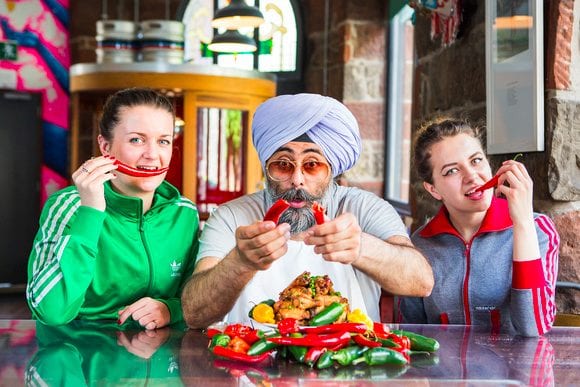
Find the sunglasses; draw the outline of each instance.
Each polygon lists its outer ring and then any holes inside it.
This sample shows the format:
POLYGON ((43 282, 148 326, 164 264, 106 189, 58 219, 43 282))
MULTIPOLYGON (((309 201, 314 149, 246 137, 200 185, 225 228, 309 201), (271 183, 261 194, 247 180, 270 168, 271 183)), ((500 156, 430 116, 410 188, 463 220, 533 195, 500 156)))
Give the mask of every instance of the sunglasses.
POLYGON ((303 162, 296 162, 285 159, 269 161, 266 166, 266 171, 269 177, 274 181, 283 182, 289 180, 293 175, 297 167, 300 167, 303 174, 316 181, 320 181, 324 180, 329 176, 330 170, 330 166, 325 162, 315 160, 311 160, 303 162))

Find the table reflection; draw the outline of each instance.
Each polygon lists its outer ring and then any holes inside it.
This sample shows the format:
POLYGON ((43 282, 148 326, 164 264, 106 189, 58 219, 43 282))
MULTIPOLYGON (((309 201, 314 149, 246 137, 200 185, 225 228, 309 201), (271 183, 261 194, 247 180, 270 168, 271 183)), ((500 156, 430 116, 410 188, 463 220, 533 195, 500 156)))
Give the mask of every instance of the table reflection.
POLYGON ((66 385, 77 386, 99 384, 109 384, 151 381, 159 380, 168 385, 181 385, 178 362, 179 348, 184 330, 172 329, 168 327, 151 331, 138 330, 136 326, 129 325, 119 329, 115 324, 100 322, 89 323, 76 321, 68 325, 53 327, 46 326, 40 323, 36 323, 36 335, 38 350, 26 368, 26 383, 30 385, 66 385))
POLYGON ((401 328, 435 338, 441 343, 439 351, 433 355, 414 356, 409 366, 370 366, 360 365, 319 370, 274 357, 258 365, 248 365, 214 357, 207 348, 208 338, 200 331, 187 329, 183 326, 174 326, 154 331, 142 331, 137 325, 119 327, 113 323, 96 322, 90 323, 77 321, 61 327, 48 327, 33 321, 0 321, 0 385, 73 385, 162 385, 166 386, 197 385, 228 386, 232 385, 313 386, 341 384, 346 381, 358 386, 388 383, 422 385, 472 385, 487 384, 544 386, 577 384, 580 365, 580 328, 554 328, 546 337, 528 338, 503 334, 495 335, 466 326, 400 325, 401 328))

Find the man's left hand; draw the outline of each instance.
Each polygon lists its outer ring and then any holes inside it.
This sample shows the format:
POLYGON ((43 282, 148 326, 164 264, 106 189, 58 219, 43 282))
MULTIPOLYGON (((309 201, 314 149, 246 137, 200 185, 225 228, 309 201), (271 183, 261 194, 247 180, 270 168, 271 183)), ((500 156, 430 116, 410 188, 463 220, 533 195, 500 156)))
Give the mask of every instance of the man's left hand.
POLYGON ((323 224, 314 226, 308 230, 304 239, 304 243, 308 245, 314 245, 314 252, 322 255, 326 261, 339 262, 345 264, 351 264, 359 258, 361 253, 361 245, 362 231, 355 216, 350 213, 344 213, 336 218, 323 224))

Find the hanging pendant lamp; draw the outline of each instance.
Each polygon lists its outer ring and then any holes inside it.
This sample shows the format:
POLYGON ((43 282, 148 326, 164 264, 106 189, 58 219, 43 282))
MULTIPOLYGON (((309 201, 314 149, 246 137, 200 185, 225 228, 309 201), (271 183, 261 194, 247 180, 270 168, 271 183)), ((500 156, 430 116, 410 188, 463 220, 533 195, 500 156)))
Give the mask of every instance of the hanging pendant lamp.
POLYGON ((257 47, 255 42, 252 38, 242 34, 236 30, 226 30, 224 33, 215 35, 208 47, 212 52, 235 53, 247 53, 256 51, 257 47))
POLYGON ((231 0, 230 4, 218 10, 215 14, 211 24, 212 28, 224 28, 230 30, 234 30, 247 27, 256 28, 261 25, 264 21, 263 15, 257 7, 250 6, 243 0, 231 0))

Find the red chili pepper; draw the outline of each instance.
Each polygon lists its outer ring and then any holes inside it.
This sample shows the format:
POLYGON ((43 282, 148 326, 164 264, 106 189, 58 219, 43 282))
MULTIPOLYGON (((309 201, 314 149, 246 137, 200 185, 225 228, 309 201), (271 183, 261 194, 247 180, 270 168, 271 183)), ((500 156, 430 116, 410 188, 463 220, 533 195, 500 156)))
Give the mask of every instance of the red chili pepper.
POLYGON ((476 188, 474 191, 474 192, 478 192, 486 190, 490 188, 495 188, 493 187, 497 186, 500 175, 495 175, 495 176, 481 186, 476 188))
POLYGON ((300 327, 297 320, 293 318, 284 318, 277 324, 278 328, 279 331, 281 335, 287 335, 292 333, 296 333, 300 331, 300 327))
MULTIPOLYGON (((494 176, 488 181, 481 186, 476 188, 473 192, 478 192, 493 188, 497 186, 500 175, 497 174, 494 176)), ((523 156, 521 155, 523 154, 519 153, 513 158, 514 162, 518 157, 523 156)))
POLYGON ((322 354, 328 350, 326 347, 310 347, 307 352, 304 359, 304 363, 312 367, 320 357, 322 354))
POLYGON ((157 176, 164 173, 170 169, 168 167, 155 170, 145 170, 132 167, 125 164, 120 161, 115 159, 114 164, 118 166, 117 170, 125 174, 135 177, 150 177, 157 176))
POLYGON ((368 327, 363 323, 336 323, 334 324, 330 324, 318 326, 299 327, 301 332, 317 334, 322 333, 344 332, 357 333, 363 333, 367 331, 368 327))
MULTIPOLYGON (((228 360, 220 359, 216 359, 213 363, 214 368, 219 368, 226 369, 231 371, 236 371, 242 374, 251 373, 255 373, 260 375, 264 379, 268 379, 269 375, 263 370, 246 364, 242 364, 238 362, 228 360)), ((235 374, 234 372, 230 373, 235 374)))
POLYGON ((283 199, 279 199, 274 203, 266 213, 264 217, 264 221, 272 221, 277 224, 282 214, 290 207, 290 203, 283 199))
POLYGON ((374 332, 378 337, 385 338, 390 334, 390 329, 388 325, 383 323, 377 322, 373 322, 373 330, 374 332))
POLYGON ((339 343, 333 346, 327 347, 328 351, 332 351, 334 352, 346 347, 350 342, 350 340, 348 341, 345 340, 345 341, 339 343))
POLYGON ((255 329, 249 326, 241 324, 232 324, 225 327, 224 333, 228 335, 232 338, 239 337, 251 345, 252 344, 264 337, 264 333, 261 330, 255 329))
POLYGON ((325 211, 324 207, 321 206, 318 202, 314 202, 312 206, 312 210, 315 218, 316 224, 323 224, 325 221, 324 217, 325 211))
POLYGON ((243 353, 236 352, 226 347, 217 346, 213 348, 213 353, 217 356, 222 357, 227 359, 239 361, 247 363, 258 363, 263 361, 268 358, 272 351, 265 352, 259 355, 254 355, 254 356, 243 353))
POLYGON ((223 332, 218 329, 214 328, 208 328, 206 331, 206 335, 210 340, 214 336, 219 333, 221 333, 223 332))
POLYGON ((303 337, 275 337, 267 338, 267 340, 280 345, 302 346, 309 347, 327 347, 336 345, 343 342, 349 342, 351 334, 348 332, 337 332, 337 333, 326 335, 307 335, 303 337))
POLYGON ((392 333, 391 333, 385 338, 391 340, 400 347, 393 347, 393 349, 397 349, 399 348, 405 350, 409 350, 411 347, 411 343, 408 337, 406 336, 400 336, 396 334, 392 333))
POLYGON ((369 338, 368 338, 362 334, 358 334, 351 337, 353 338, 354 342, 361 346, 366 347, 379 347, 383 344, 379 341, 373 340, 369 338))

